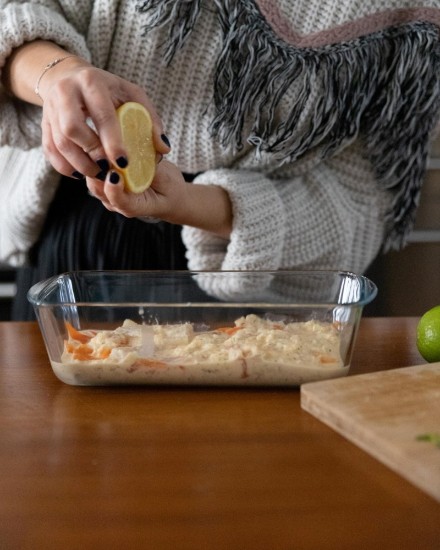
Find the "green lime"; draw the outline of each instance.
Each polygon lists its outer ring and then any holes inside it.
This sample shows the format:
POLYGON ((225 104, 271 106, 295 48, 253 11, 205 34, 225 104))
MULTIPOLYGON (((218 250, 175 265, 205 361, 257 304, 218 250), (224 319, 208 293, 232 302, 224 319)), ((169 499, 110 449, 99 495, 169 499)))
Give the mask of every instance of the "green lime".
POLYGON ((440 305, 438 305, 429 310, 421 317, 417 326, 417 348, 424 359, 429 362, 435 362, 440 361, 440 305))

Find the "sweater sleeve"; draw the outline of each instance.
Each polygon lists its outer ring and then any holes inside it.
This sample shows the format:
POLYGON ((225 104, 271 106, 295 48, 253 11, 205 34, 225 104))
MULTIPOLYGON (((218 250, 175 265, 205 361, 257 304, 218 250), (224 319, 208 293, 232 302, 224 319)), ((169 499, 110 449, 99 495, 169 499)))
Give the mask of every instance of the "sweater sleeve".
POLYGON ((34 148, 28 151, 16 148, 0 147, 0 186, 2 197, 0 204, 0 260, 14 267, 22 265, 26 262, 28 250, 37 240, 45 219, 47 209, 57 188, 60 177, 44 158, 41 148, 34 148))
POLYGON ((391 206, 392 194, 379 188, 371 170, 370 163, 363 158, 357 146, 352 146, 344 152, 311 168, 303 174, 289 177, 284 169, 283 177, 248 171, 214 170, 203 173, 195 179, 195 184, 219 185, 228 192, 232 202, 234 215, 233 228, 229 242, 199 229, 185 227, 183 233, 190 269, 195 270, 217 269, 228 270, 242 270, 328 268, 352 270, 361 273, 366 269, 381 247, 386 229, 386 213, 391 206))
MULTIPOLYGON (((3 1, 0 4, 0 71, 2 71, 7 59, 14 49, 27 42, 37 39, 43 39, 52 41, 63 47, 68 51, 90 60, 90 54, 86 46, 84 38, 77 28, 66 21, 57 2, 48 0, 41 4, 34 2, 3 1)), ((8 146, 28 149, 39 146, 41 142, 41 108, 12 98, 0 83, 0 146, 8 146)))

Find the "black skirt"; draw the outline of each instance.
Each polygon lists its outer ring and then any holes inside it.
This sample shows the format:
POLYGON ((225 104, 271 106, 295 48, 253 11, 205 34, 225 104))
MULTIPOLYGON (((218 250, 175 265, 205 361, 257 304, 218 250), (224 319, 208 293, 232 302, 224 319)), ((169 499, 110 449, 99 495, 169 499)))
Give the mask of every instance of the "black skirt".
POLYGON ((30 252, 29 261, 26 266, 18 269, 16 279, 17 291, 12 308, 12 320, 35 320, 34 310, 27 299, 27 292, 32 285, 41 280, 67 271, 84 270, 138 269, 169 270, 187 269, 184 245, 181 238, 181 227, 164 222, 154 223, 146 223, 136 219, 130 219, 105 209, 99 200, 90 196, 85 183, 63 177, 50 208, 39 240, 30 252))

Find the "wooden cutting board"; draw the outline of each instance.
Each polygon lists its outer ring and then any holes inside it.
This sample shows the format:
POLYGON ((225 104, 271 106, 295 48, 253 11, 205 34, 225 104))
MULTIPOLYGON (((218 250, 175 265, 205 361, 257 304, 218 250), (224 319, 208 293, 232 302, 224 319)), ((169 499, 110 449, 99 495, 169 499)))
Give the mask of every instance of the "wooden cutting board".
POLYGON ((440 362, 322 381, 301 385, 301 407, 354 443, 440 502, 440 449, 434 441, 425 441, 418 439, 425 434, 434 434, 440 438, 440 362))

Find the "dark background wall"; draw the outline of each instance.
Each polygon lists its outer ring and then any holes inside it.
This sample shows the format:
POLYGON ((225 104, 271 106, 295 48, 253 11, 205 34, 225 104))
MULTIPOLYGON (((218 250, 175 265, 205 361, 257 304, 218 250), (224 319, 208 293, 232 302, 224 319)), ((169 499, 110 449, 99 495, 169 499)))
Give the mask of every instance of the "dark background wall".
POLYGON ((378 285, 379 291, 377 299, 365 308, 365 315, 417 316, 421 315, 428 309, 436 305, 440 305, 440 160, 433 159, 422 192, 421 200, 418 208, 415 227, 408 245, 402 251, 394 252, 379 256, 366 274, 378 285))

